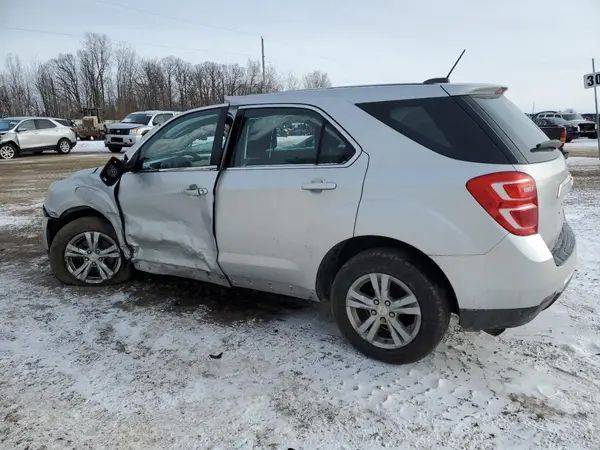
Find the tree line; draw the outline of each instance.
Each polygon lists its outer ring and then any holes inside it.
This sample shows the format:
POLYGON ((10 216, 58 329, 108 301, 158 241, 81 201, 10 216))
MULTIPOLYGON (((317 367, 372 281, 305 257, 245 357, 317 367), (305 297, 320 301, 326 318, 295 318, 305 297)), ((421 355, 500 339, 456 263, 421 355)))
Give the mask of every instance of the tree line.
POLYGON ((132 111, 153 109, 182 111, 193 108, 223 102, 225 95, 242 95, 305 88, 330 87, 331 82, 327 73, 316 70, 299 77, 292 73, 282 77, 271 64, 265 67, 264 79, 260 61, 249 60, 245 66, 238 64, 222 64, 206 61, 195 65, 173 56, 151 59, 139 57, 132 47, 122 44, 115 46, 105 34, 86 33, 82 46, 75 54, 63 53, 46 62, 33 62, 26 66, 17 55, 7 55, 5 71, 0 72, 0 116, 40 115, 64 118, 80 118, 84 107, 97 107, 102 109, 105 119, 120 119, 132 111))

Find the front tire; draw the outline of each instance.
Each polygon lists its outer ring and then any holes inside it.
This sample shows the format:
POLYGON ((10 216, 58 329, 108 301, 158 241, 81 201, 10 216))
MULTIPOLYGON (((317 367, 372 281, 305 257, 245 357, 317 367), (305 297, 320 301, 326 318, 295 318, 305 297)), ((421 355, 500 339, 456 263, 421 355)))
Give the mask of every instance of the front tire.
POLYGON ((60 154, 67 154, 71 152, 72 146, 71 142, 67 139, 66 138, 62 138, 57 142, 56 152, 60 154))
POLYGON ((0 159, 7 160, 13 159, 18 153, 18 151, 16 147, 12 144, 8 143, 3 143, 5 144, 0 144, 0 159))
POLYGON ((116 234, 108 221, 98 217, 82 217, 69 223, 59 230, 51 243, 49 255, 51 269, 57 279, 66 284, 83 286, 88 285, 100 286, 121 283, 130 278, 132 270, 130 265, 121 252, 116 234))
POLYGON ((406 364, 415 362, 425 357, 435 349, 446 333, 450 318, 450 304, 443 290, 432 276, 424 271, 420 265, 406 253, 393 248, 377 248, 360 253, 348 261, 340 270, 334 280, 331 297, 333 314, 341 332, 356 349, 368 357, 392 364, 406 364))
POLYGON ((108 148, 111 152, 116 153, 120 153, 122 149, 123 148, 119 146, 109 145, 108 144, 108 148))

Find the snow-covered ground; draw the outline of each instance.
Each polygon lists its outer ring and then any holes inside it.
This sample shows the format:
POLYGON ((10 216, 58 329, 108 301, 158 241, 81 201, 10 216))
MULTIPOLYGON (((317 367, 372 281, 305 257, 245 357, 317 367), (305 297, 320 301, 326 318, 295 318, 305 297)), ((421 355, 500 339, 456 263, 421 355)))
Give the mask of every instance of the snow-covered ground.
POLYGON ((105 153, 110 154, 110 151, 106 148, 103 140, 96 140, 92 141, 77 141, 76 146, 72 148, 72 153, 96 153, 101 152, 105 153))
MULTIPOLYGON (((576 181, 565 211, 578 237, 579 263, 577 275, 560 301, 527 325, 494 338, 483 333, 463 333, 456 325, 433 355, 416 364, 398 367, 381 364, 358 355, 339 334, 324 304, 301 307, 285 299, 276 300, 248 291, 225 291, 195 282, 151 278, 112 288, 88 289, 60 286, 50 274, 47 258, 39 248, 39 237, 26 238, 38 225, 37 216, 28 215, 25 206, 0 208, 0 448, 35 448, 228 449, 232 448, 357 449, 599 449, 600 434, 600 241, 597 237, 600 220, 600 176, 595 159, 569 158, 576 181), (208 357, 223 352, 219 360, 208 357)), ((32 199, 31 211, 37 211, 40 199, 32 199)))
POLYGON ((598 139, 581 138, 573 141, 569 143, 565 143, 565 148, 570 151, 575 150, 598 150, 598 139))

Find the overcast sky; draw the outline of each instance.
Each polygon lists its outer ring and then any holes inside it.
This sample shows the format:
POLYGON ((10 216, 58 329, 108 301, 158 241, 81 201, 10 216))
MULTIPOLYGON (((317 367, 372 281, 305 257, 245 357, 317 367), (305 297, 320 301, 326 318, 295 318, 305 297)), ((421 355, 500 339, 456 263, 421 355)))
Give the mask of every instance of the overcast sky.
POLYGON ((594 111, 593 91, 583 89, 583 75, 591 72, 591 57, 597 57, 597 71, 600 71, 600 0, 287 0, 240 0, 218 1, 194 0, 0 0, 2 23, 0 30, 0 58, 2 66, 8 53, 18 54, 27 64, 35 58, 41 61, 57 56, 60 52, 76 52, 84 32, 106 33, 114 42, 123 41, 133 45, 140 55, 147 57, 178 56, 192 63, 206 61, 245 64, 248 58, 260 59, 260 35, 264 36, 266 60, 281 73, 294 72, 300 74, 316 69, 328 72, 334 85, 409 82, 445 75, 463 48, 468 50, 451 78, 455 82, 473 81, 498 83, 509 86, 507 95, 525 111, 548 109, 575 108, 581 112, 594 111))

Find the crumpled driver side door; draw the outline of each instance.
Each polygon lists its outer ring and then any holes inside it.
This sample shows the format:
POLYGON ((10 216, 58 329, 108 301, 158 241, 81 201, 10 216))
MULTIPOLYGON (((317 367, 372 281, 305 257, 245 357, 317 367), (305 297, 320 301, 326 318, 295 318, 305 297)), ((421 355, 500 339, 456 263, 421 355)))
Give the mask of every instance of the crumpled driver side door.
POLYGON ((118 188, 118 198, 124 221, 124 231, 126 240, 133 250, 132 262, 137 269, 152 273, 181 276, 226 285, 227 281, 217 263, 217 249, 213 231, 213 220, 214 186, 217 178, 222 150, 222 138, 228 105, 220 105, 200 109, 178 115, 145 141, 132 157, 137 170, 123 175, 118 188))

